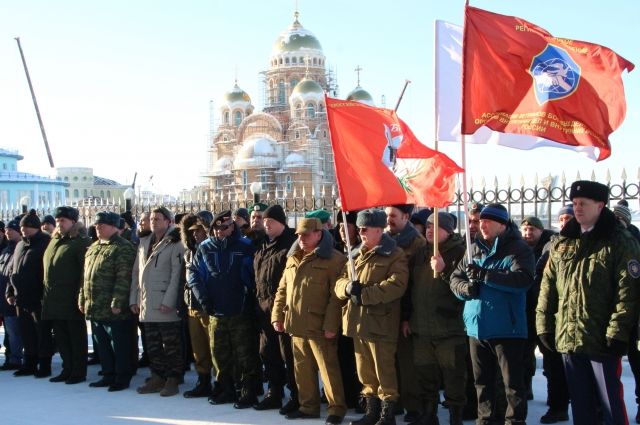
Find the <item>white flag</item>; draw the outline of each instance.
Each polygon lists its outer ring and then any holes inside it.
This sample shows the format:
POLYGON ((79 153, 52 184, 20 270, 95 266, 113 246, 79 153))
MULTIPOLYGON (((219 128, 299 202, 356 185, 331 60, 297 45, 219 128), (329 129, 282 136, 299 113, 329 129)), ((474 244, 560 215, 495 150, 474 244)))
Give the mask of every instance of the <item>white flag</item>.
MULTIPOLYGON (((436 109, 437 115, 436 132, 438 141, 446 141, 461 142, 461 110, 462 88, 462 51, 463 27, 443 21, 436 20, 436 109)), ((580 153, 596 161, 598 156, 598 149, 594 147, 580 146, 572 146, 537 137, 518 134, 497 132, 483 126, 472 135, 465 136, 465 143, 499 145, 524 150, 528 150, 539 147, 552 147, 572 150, 580 153)))

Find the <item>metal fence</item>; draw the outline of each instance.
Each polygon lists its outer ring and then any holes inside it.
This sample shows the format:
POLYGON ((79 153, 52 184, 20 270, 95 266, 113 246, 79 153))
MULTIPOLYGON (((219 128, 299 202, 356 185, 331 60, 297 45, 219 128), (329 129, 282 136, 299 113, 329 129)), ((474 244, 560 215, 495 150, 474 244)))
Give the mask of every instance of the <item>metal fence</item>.
MULTIPOLYGON (((558 209, 569 202, 569 192, 572 181, 581 179, 579 174, 572 180, 567 180, 564 175, 555 177, 546 177, 527 186, 522 178, 519 184, 512 184, 511 179, 501 182, 496 178, 492 184, 487 184, 483 178, 477 186, 472 180, 469 185, 469 201, 485 204, 496 202, 503 204, 509 211, 512 218, 517 222, 525 216, 534 215, 538 217, 550 228, 554 225, 558 209)), ((260 201, 269 205, 278 204, 282 205, 294 223, 308 211, 324 208, 335 216, 339 213, 339 201, 334 195, 322 196, 288 196, 263 199, 260 201)), ((249 208, 253 202, 251 198, 250 199, 228 200, 181 202, 164 203, 174 214, 185 213, 195 213, 202 210, 208 210, 215 213, 242 207, 249 208)), ((628 182, 624 171, 619 182, 612 182, 609 172, 604 180, 610 189, 610 206, 623 199, 628 200, 631 211, 637 214, 640 207, 640 171, 636 182, 628 182)), ((72 205, 79 209, 82 220, 86 223, 91 223, 99 211, 125 212, 126 206, 118 204, 106 204, 96 200, 88 205, 72 205)), ((446 209, 461 218, 464 214, 462 192, 457 191, 453 203, 446 209)), ((158 205, 148 202, 144 204, 135 205, 130 209, 136 219, 144 212, 150 211, 158 205)), ((6 222, 21 213, 20 209, 0 209, 0 217, 6 222)), ((55 212, 55 206, 35 208, 40 217, 55 212)), ((596 175, 592 173, 591 180, 596 180, 596 175)))

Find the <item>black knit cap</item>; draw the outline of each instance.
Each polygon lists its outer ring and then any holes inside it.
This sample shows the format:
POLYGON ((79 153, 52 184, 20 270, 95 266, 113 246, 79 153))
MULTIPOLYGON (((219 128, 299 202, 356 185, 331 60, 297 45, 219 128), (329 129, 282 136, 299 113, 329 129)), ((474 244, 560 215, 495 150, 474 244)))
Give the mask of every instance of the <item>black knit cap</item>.
POLYGON ((20 225, 18 220, 14 219, 12 220, 11 220, 6 224, 6 228, 9 229, 11 229, 17 232, 20 232, 20 225))
POLYGON ((287 219, 286 214, 281 206, 276 204, 269 207, 265 210, 263 214, 263 218, 270 218, 275 220, 279 222, 284 225, 287 225, 287 219))
POLYGON ((569 198, 572 200, 576 197, 581 197, 591 199, 600 202, 608 203, 609 189, 606 185, 597 182, 584 180, 572 182, 569 198))
MULTIPOLYGON (((355 226, 356 225, 357 215, 358 211, 351 211, 346 214, 346 220, 347 224, 351 224, 355 226)), ((341 223, 343 222, 343 218, 342 211, 340 211, 337 215, 337 220, 336 218, 337 223, 341 223)))
POLYGON ((121 212, 120 217, 124 219, 124 220, 129 226, 129 227, 133 229, 135 226, 135 221, 131 212, 132 211, 126 211, 122 213, 121 212))
POLYGON ((23 227, 28 227, 33 228, 40 229, 41 225, 41 222, 35 210, 31 209, 28 213, 21 218, 20 222, 20 226, 23 227))
POLYGON ((54 216, 56 218, 66 218, 73 221, 77 222, 79 219, 79 211, 75 208, 68 206, 61 206, 56 209, 54 216))
POLYGON ((41 222, 43 224, 50 224, 54 226, 56 225, 55 218, 51 215, 45 215, 41 222))

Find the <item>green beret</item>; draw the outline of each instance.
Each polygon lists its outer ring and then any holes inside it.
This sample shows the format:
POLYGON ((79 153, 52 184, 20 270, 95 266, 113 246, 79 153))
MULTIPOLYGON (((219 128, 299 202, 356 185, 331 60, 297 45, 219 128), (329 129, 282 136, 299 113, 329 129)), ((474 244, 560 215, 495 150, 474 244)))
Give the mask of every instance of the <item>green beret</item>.
POLYGON ((323 209, 316 209, 318 210, 311 211, 305 214, 305 218, 315 218, 320 219, 321 223, 326 224, 329 220, 331 218, 331 214, 327 211, 323 209))
POLYGON ((269 206, 263 203, 256 203, 251 206, 250 211, 255 211, 264 212, 268 207, 269 206))

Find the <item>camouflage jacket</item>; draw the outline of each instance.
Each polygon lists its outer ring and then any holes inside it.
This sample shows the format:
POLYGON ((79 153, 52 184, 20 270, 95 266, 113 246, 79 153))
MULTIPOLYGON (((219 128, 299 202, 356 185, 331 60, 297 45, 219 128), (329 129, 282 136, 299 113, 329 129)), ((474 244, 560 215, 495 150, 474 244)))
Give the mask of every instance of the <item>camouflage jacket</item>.
POLYGON ((95 241, 89 248, 85 256, 84 284, 79 296, 79 306, 84 312, 87 319, 101 321, 122 320, 130 317, 129 299, 133 265, 136 253, 134 246, 128 241, 115 234, 106 242, 95 241), (121 308, 121 313, 116 315, 112 313, 112 306, 121 308))
POLYGON ((640 272, 640 249, 631 234, 620 226, 612 212, 605 207, 591 232, 582 233, 578 222, 574 218, 566 224, 558 237, 552 240, 549 258, 543 274, 536 312, 536 329, 538 334, 548 333, 554 335, 557 350, 562 353, 582 353, 590 355, 607 355, 607 338, 628 342, 630 334, 637 321, 638 287, 640 272))

